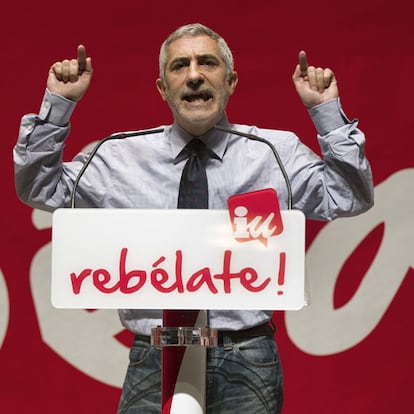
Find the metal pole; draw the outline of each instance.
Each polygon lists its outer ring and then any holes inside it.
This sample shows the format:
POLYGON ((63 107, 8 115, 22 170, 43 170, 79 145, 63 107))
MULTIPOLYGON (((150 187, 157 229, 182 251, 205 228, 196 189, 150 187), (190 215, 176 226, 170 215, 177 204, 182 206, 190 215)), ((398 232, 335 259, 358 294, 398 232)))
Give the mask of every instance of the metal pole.
POLYGON ((217 346, 217 331, 206 327, 207 321, 207 312, 196 310, 163 310, 163 327, 153 328, 152 333, 152 345, 162 346, 162 414, 205 414, 206 354, 208 346, 217 346))

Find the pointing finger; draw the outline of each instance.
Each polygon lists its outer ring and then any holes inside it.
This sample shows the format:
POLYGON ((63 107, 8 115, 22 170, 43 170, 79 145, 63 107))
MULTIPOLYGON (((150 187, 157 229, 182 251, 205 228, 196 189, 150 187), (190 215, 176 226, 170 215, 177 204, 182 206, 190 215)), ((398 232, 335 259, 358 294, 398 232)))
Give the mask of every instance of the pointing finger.
POLYGON ((79 74, 80 74, 85 70, 86 66, 86 49, 83 45, 79 45, 77 49, 77 58, 79 70, 79 74))
POLYGON ((307 73, 308 66, 307 57, 305 51, 300 51, 299 54, 299 65, 302 76, 305 76, 307 73))

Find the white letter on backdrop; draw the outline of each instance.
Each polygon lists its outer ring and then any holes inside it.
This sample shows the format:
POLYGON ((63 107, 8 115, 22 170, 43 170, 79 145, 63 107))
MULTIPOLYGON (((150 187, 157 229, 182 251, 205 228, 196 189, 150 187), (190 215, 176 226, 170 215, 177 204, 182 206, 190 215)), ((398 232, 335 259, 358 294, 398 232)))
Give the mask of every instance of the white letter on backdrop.
POLYGON ((3 274, 0 268, 0 350, 7 332, 9 317, 9 307, 8 292, 6 283, 3 274))
MULTIPOLYGON (((367 212, 357 217, 338 219, 326 225, 317 236, 307 252, 307 272, 309 279, 311 305, 299 311, 286 312, 285 319, 288 333, 292 341, 304 352, 315 355, 329 355, 347 350, 365 339, 378 325, 391 303, 410 267, 414 267, 414 169, 407 169, 397 172, 375 188, 375 206, 367 212), (347 259, 362 240, 376 227, 381 223, 385 224, 383 238, 376 256, 351 300, 339 309, 333 309, 333 298, 335 286, 340 271, 347 259)), ((408 319, 398 322, 407 324, 407 328, 411 329, 408 319)))
MULTIPOLYGON (((106 384, 121 388, 127 366, 129 349, 118 341, 114 336, 123 330, 116 310, 96 310, 92 312, 77 309, 69 310, 56 309, 51 304, 51 243, 48 243, 37 252, 32 261, 30 275, 31 288, 38 320, 43 341, 65 360, 82 372, 106 384)), ((32 219, 37 229, 51 227, 51 214, 34 209, 32 219)))

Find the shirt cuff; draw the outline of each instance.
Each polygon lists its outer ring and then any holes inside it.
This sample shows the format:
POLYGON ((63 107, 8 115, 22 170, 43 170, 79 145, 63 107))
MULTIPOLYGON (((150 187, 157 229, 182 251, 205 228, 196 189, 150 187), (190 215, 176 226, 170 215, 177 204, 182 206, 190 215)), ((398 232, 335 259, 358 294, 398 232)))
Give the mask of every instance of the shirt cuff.
POLYGON ((60 95, 53 93, 46 89, 42 102, 39 114, 40 119, 51 123, 58 126, 64 126, 68 125, 71 116, 74 109, 76 105, 76 102, 70 100, 60 95))
POLYGON ((308 110, 314 124, 317 130, 319 135, 323 136, 334 130, 352 122, 346 117, 341 107, 339 98, 336 98, 324 103, 317 105, 313 107, 308 110))

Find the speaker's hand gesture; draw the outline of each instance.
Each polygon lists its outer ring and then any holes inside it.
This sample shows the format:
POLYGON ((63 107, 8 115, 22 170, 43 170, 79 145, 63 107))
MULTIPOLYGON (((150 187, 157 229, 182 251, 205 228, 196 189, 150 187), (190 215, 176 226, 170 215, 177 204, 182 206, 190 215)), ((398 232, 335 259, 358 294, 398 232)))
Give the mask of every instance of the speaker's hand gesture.
POLYGON ((302 50, 299 54, 299 62, 296 67, 292 78, 298 94, 305 106, 309 108, 327 101, 338 97, 338 89, 336 79, 332 70, 328 68, 323 68, 311 66, 308 65, 306 53, 302 50))
POLYGON ((92 67, 91 58, 87 56, 85 47, 83 45, 79 45, 77 49, 77 58, 54 63, 50 68, 47 83, 47 88, 52 92, 60 95, 74 101, 79 101, 88 89, 91 79, 93 70, 92 67))

